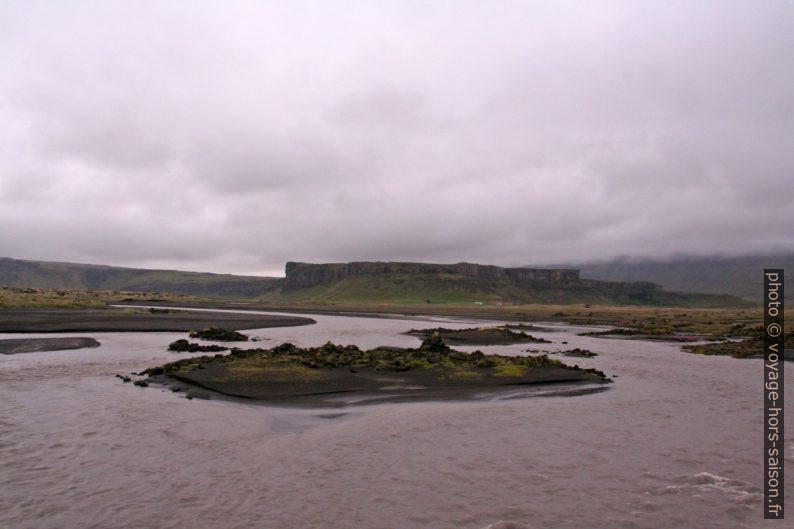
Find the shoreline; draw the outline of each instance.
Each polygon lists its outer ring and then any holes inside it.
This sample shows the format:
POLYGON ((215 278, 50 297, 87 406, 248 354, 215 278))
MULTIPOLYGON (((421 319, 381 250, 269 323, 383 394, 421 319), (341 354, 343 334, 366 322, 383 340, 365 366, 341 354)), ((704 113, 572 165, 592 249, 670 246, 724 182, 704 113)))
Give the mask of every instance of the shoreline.
MULTIPOLYGON (((295 314, 309 314, 379 318, 452 317, 515 322, 556 322, 592 326, 631 326, 638 316, 644 318, 695 316, 713 318, 717 316, 728 316, 733 321, 762 321, 761 309, 751 308, 736 309, 731 307, 713 308, 690 308, 624 305, 604 305, 574 304, 568 305, 546 304, 506 305, 498 306, 478 306, 451 304, 419 304, 413 305, 380 303, 362 304, 346 304, 302 303, 286 304, 250 301, 210 301, 179 303, 162 301, 158 302, 145 302, 146 306, 166 308, 173 307, 246 311, 259 311, 295 314)), ((118 302, 114 306, 134 306, 142 303, 118 302)))
POLYGON ((147 310, 106 308, 12 309, 1 309, 0 334, 28 333, 107 332, 185 332, 213 326, 234 330, 309 325, 317 322, 309 317, 273 315, 190 311, 188 310, 170 311, 165 307, 151 311, 147 310))
POLYGON ((40 352, 70 350, 74 350, 86 348, 95 348, 101 346, 100 342, 93 338, 89 337, 57 337, 55 338, 22 338, 0 339, 0 354, 9 355, 22 354, 40 352))
MULTIPOLYGON (((610 332, 592 332, 592 336, 602 338, 678 342, 683 345, 701 341, 714 343, 717 348, 732 341, 746 339, 748 329, 762 322, 752 311, 727 309, 688 309, 626 306, 552 305, 523 305, 478 307, 451 305, 410 305, 373 304, 367 305, 282 304, 226 301, 176 302, 172 300, 147 301, 145 305, 130 300, 106 307, 58 308, 0 308, 0 334, 39 333, 165 332, 185 332, 213 326, 234 330, 307 325, 317 323, 307 315, 320 315, 385 319, 418 319, 447 318, 491 321, 531 323, 559 323, 585 326, 626 328, 636 334, 629 336, 614 335, 610 332), (276 312, 284 314, 259 314, 255 312, 276 312)), ((715 351, 709 354, 731 354, 727 346, 725 352, 715 351)), ((490 340, 485 340, 482 345, 492 344, 490 340)), ((791 352, 787 351, 787 360, 791 359, 791 352)))
POLYGON ((446 388, 362 390, 336 391, 319 392, 261 398, 237 394, 213 388, 195 381, 172 375, 160 375, 147 378, 150 387, 160 387, 175 393, 181 393, 186 399, 215 400, 257 405, 302 408, 342 408, 368 405, 419 402, 458 402, 476 400, 503 400, 519 398, 568 397, 604 392, 610 389, 609 383, 588 378, 563 378, 556 380, 540 380, 533 382, 495 385, 447 387, 446 388))

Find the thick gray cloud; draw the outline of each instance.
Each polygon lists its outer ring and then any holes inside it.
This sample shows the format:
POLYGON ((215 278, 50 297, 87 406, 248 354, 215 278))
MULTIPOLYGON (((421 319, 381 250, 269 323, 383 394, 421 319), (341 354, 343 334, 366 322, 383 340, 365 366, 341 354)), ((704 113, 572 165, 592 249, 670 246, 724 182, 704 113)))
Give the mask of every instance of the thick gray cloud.
POLYGON ((277 273, 286 260, 375 260, 472 261, 508 265, 598 258, 621 254, 662 256, 680 252, 737 254, 794 247, 794 11, 791 1, 709 2, 341 2, 3 2, 0 17, 0 256, 249 273, 277 273))

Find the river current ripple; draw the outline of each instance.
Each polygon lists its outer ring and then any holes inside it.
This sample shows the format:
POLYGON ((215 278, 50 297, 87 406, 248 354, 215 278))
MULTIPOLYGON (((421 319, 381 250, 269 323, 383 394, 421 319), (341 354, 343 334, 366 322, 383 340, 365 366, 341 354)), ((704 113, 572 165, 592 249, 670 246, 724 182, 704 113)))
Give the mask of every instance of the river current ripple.
MULTIPOLYGON (((583 346, 600 354, 588 359, 563 358, 566 362, 597 368, 616 378, 607 391, 583 395, 453 402, 420 402, 346 407, 332 410, 283 408, 222 400, 189 400, 165 390, 126 385, 112 375, 137 371, 179 358, 165 347, 184 333, 93 333, 102 345, 95 349, 0 356, 0 528, 289 528, 436 529, 607 528, 780 528, 783 524, 762 520, 762 361, 700 356, 681 352, 677 344, 581 337, 584 328, 548 323, 548 332, 532 332, 555 342, 551 344, 481 347, 484 351, 519 355, 529 347, 554 351, 583 346)), ((288 340, 298 345, 317 345, 330 341, 364 347, 417 345, 417 338, 400 334, 410 328, 439 326, 438 321, 313 315, 317 325, 247 331, 264 341, 252 345, 271 346, 288 340)), ((785 437, 788 467, 794 472, 794 436, 790 420, 785 437)), ((475 321, 443 320, 445 326, 470 326, 475 321)), ((794 383, 791 368, 785 377, 790 388, 794 383)), ((785 404, 794 409, 790 391, 785 404)))

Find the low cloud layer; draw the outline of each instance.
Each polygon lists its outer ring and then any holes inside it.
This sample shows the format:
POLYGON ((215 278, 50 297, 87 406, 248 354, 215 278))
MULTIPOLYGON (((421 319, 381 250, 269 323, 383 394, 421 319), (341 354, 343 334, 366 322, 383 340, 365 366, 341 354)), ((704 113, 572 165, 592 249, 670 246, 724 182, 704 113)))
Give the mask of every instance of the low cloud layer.
POLYGON ((663 256, 681 252, 737 254, 794 248, 794 8, 791 2, 716 2, 166 2, 3 2, 0 16, 0 255, 24 258, 246 273, 277 273, 285 261, 410 260, 445 262, 469 261, 506 265, 598 259, 620 254, 663 256))

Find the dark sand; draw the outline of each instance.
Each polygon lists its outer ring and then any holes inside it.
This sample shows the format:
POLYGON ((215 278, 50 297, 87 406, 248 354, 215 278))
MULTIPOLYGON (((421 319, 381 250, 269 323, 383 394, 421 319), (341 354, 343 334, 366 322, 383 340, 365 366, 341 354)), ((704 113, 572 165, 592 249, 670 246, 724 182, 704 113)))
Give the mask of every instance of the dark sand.
POLYGON ((581 333, 580 336, 584 336, 607 339, 633 340, 642 341, 657 341, 668 342, 689 343, 703 341, 714 341, 713 337, 709 335, 688 335, 666 334, 640 334, 626 335, 598 333, 581 333))
MULTIPOLYGON (((146 301, 145 305, 165 308, 173 307, 251 311, 269 311, 283 313, 308 314, 396 319, 414 319, 418 316, 425 317, 450 317, 471 318, 485 320, 512 321, 524 322, 533 315, 522 312, 510 312, 503 310, 485 310, 478 308, 443 305, 434 306, 404 305, 355 304, 348 306, 306 304, 291 304, 248 302, 195 302, 177 303, 165 301, 161 302, 146 301)), ((119 306, 141 306, 142 302, 119 302, 113 304, 119 306)), ((541 319, 545 321, 555 320, 544 314, 541 319)))
POLYGON ((315 371, 314 375, 306 378, 292 376, 284 377, 254 377, 248 381, 229 376, 225 369, 219 366, 209 366, 204 369, 174 374, 151 376, 148 381, 183 393, 192 398, 238 398, 265 403, 317 407, 331 407, 382 402, 437 400, 461 400, 513 391, 530 386, 545 386, 567 383, 564 390, 571 391, 571 385, 586 384, 578 392, 604 391, 608 381, 594 373, 572 368, 551 366, 532 369, 524 376, 505 379, 487 375, 483 369, 478 381, 439 381, 435 373, 423 370, 413 370, 401 373, 377 371, 370 368, 359 369, 355 374, 344 368, 315 371))
POLYGON ((306 325, 316 323, 311 318, 292 316, 182 311, 164 311, 150 312, 144 309, 91 308, 70 309, 0 309, 0 333, 27 332, 67 332, 152 331, 181 332, 206 328, 212 326, 235 330, 306 325))
POLYGON ((89 337, 61 337, 59 338, 38 338, 6 339, 0 340, 0 354, 12 355, 15 354, 48 351, 66 350, 99 347, 101 342, 89 337))

